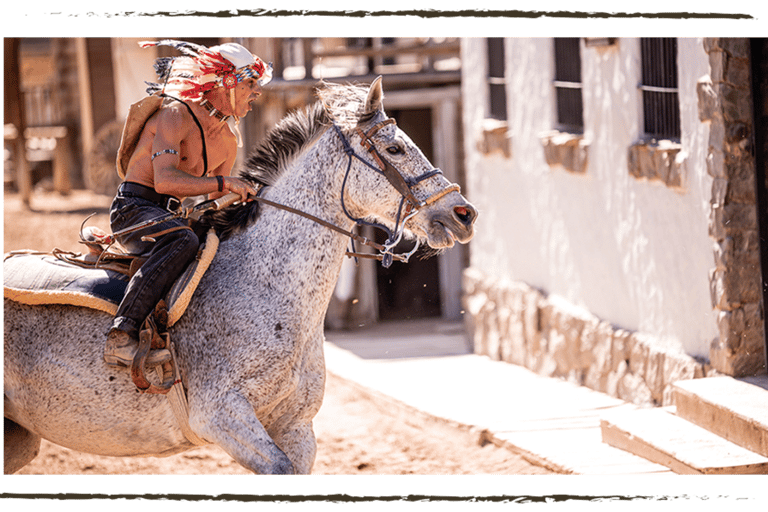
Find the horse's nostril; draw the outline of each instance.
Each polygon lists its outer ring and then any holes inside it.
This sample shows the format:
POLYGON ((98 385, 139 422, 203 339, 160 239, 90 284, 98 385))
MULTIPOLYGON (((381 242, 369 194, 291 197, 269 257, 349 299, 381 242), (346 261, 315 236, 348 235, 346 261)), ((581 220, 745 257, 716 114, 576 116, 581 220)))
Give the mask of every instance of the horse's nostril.
POLYGON ((476 214, 475 210, 470 206, 456 206, 453 210, 456 216, 462 224, 467 226, 471 225, 474 221, 476 214))

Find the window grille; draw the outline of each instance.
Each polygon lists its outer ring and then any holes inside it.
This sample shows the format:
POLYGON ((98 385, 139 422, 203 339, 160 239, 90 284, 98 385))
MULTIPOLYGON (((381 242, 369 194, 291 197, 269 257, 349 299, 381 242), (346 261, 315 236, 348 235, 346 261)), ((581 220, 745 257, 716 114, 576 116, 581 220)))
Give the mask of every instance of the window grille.
POLYGON ((677 40, 673 38, 641 38, 641 55, 642 81, 640 85, 643 99, 644 131, 647 136, 660 139, 671 139, 680 140, 680 123, 678 89, 677 58, 677 40))
POLYGON ((555 78, 554 82, 557 118, 558 128, 565 131, 579 133, 583 131, 583 112, 580 43, 579 38, 554 38, 555 78))
POLYGON ((487 38, 488 73, 489 95, 490 100, 489 105, 489 114, 491 118, 503 121, 507 119, 507 113, 506 92, 504 42, 504 38, 487 38))

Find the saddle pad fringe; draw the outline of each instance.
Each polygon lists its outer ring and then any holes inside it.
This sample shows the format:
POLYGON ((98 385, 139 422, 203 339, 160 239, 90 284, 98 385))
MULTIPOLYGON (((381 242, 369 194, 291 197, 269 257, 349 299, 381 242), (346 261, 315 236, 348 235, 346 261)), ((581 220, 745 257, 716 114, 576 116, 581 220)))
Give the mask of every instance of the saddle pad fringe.
MULTIPOLYGON (((189 408, 186 393, 182 383, 177 364, 176 363, 177 359, 173 342, 169 342, 169 349, 172 355, 172 360, 174 363, 175 381, 169 392, 166 395, 174 415, 185 437, 193 444, 197 446, 202 446, 212 444, 198 436, 191 428, 189 424, 189 408)), ((162 371, 159 366, 157 372, 162 380, 162 371)))

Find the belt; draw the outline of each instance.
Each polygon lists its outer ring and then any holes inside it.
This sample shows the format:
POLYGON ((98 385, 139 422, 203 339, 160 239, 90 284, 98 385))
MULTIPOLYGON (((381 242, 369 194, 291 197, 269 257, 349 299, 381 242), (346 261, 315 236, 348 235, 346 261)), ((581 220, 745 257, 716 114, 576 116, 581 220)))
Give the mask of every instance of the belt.
POLYGON ((118 188, 118 193, 125 197, 139 197, 154 203, 167 210, 173 212, 177 211, 181 205, 181 201, 174 196, 161 194, 149 187, 133 182, 122 182, 118 188))

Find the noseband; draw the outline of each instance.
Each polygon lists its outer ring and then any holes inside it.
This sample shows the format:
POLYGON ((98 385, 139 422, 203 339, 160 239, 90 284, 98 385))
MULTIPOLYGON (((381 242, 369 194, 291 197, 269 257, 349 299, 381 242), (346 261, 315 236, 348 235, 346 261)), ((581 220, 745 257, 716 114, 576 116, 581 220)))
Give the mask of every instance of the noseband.
MULTIPOLYGON (((418 200, 413 191, 413 187, 426 180, 435 176, 444 174, 440 169, 435 168, 419 176, 411 178, 405 177, 398 171, 396 167, 380 154, 372 140, 372 136, 383 127, 395 123, 394 119, 390 118, 378 123, 365 132, 360 128, 355 129, 361 139, 361 144, 372 157, 378 166, 373 165, 356 153, 337 125, 333 125, 336 132, 343 144, 345 152, 348 157, 348 163, 342 187, 341 200, 343 210, 346 216, 358 225, 372 226, 385 232, 388 237, 376 258, 381 260, 384 267, 389 267, 394 259, 405 262, 415 253, 419 246, 418 240, 414 249, 407 253, 396 255, 392 252, 395 247, 400 241, 407 221, 417 214, 420 209, 435 202, 447 194, 454 191, 460 192, 459 184, 452 184, 440 190, 424 200, 418 200), (347 210, 344 199, 347 179, 350 173, 353 158, 356 158, 368 167, 384 176, 388 181, 402 196, 395 221, 395 228, 394 232, 382 224, 366 221, 360 218, 353 217, 347 210)), ((354 252, 354 246, 352 256, 368 256, 354 252)))

